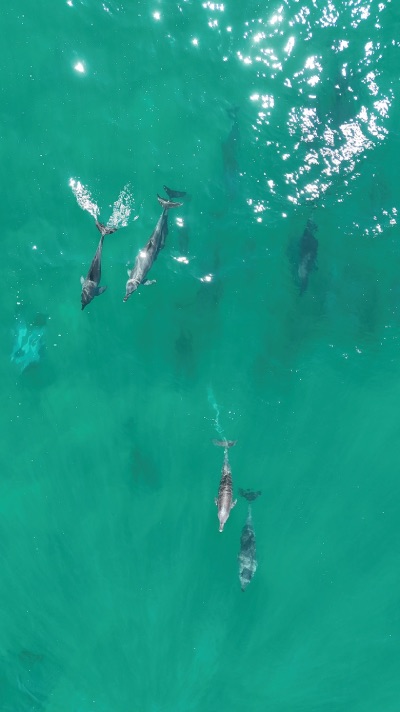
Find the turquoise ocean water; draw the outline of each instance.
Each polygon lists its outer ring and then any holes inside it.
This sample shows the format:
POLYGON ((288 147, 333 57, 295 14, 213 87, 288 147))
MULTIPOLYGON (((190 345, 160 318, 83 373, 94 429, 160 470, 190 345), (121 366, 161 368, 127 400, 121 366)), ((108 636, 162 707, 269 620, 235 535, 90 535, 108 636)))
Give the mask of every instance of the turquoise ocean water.
POLYGON ((37 4, 24 0, 2 8, 1 105, 2 242, 0 556, 0 711, 8 712, 396 712, 399 708, 399 563, 400 257, 398 215, 400 9, 397 0, 286 0, 279 2, 136 2, 63 0, 37 4), (263 491, 252 507, 259 569, 243 593, 238 578, 238 553, 248 505, 241 497, 220 535, 215 504, 224 453, 211 442, 218 436, 238 440, 229 452, 235 495, 240 487, 263 491), (157 284, 141 288, 124 304, 126 270, 149 237, 161 213, 156 197, 165 185, 189 192, 182 207, 170 211, 167 243, 149 275, 157 284), (104 242, 102 283, 109 289, 81 312, 80 277, 87 274, 99 238, 93 216, 120 228, 104 242), (318 241, 318 255, 302 294, 298 284, 299 246, 308 222, 318 241), (35 361, 23 368, 28 337, 35 361))

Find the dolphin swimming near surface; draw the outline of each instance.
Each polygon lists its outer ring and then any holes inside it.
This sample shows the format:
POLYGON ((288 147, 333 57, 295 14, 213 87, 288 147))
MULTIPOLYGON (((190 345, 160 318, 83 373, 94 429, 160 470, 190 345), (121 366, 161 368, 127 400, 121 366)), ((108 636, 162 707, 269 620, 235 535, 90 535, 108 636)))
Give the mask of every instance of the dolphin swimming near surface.
POLYGON ((101 259, 104 239, 105 235, 110 234, 116 231, 116 228, 109 228, 96 220, 96 226, 101 234, 100 240, 96 252, 89 269, 86 279, 82 275, 81 278, 82 291, 81 298, 82 310, 97 296, 101 294, 106 290, 107 286, 100 287, 99 285, 101 278, 101 259))
POLYGON ((215 503, 218 508, 218 517, 220 524, 219 531, 222 532, 225 524, 230 514, 231 509, 235 506, 237 500, 233 500, 232 477, 231 470, 228 458, 228 448, 233 447, 237 441, 231 441, 225 440, 221 441, 217 440, 213 440, 213 443, 217 446, 224 447, 225 451, 220 483, 217 498, 215 498, 215 503))
POLYGON ((18 367, 21 374, 24 371, 31 365, 40 361, 44 348, 44 339, 47 316, 42 314, 37 314, 34 320, 28 325, 23 318, 18 317, 16 321, 15 338, 11 359, 18 367))
MULTIPOLYGON (((247 520, 242 530, 240 544, 240 551, 238 555, 239 565, 239 578, 242 590, 243 592, 252 579, 256 571, 258 564, 256 558, 256 542, 252 519, 251 506, 249 503, 247 520)), ((250 502, 256 499, 261 493, 260 491, 256 492, 240 489, 238 493, 250 502)))
POLYGON ((226 193, 230 200, 236 200, 238 196, 239 182, 238 150, 240 142, 240 135, 238 119, 238 115, 239 107, 234 107, 227 110, 229 118, 232 119, 232 126, 227 138, 222 144, 223 168, 223 174, 226 193))
POLYGON ((303 233, 296 247, 293 251, 292 259, 293 263, 293 273, 294 279, 298 286, 300 294, 304 293, 308 286, 309 279, 311 272, 317 269, 316 263, 318 250, 318 241, 315 236, 317 226, 310 217, 307 223, 303 233))
POLYGON ((166 237, 168 233, 168 224, 167 222, 168 210, 172 208, 180 207, 183 203, 169 201, 157 195, 157 198, 163 209, 155 228, 145 247, 140 250, 137 256, 132 270, 128 270, 128 280, 126 284, 126 292, 123 301, 126 302, 134 291, 136 291, 140 284, 148 285, 152 284, 156 281, 146 279, 148 273, 156 259, 160 251, 164 247, 166 237))

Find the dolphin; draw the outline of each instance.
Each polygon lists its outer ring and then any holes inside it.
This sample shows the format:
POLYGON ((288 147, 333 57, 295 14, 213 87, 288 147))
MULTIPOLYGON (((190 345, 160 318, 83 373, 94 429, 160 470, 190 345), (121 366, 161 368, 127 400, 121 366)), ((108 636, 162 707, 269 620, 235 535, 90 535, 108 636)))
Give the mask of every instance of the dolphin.
POLYGON ((239 188, 239 177, 238 150, 240 142, 240 135, 238 119, 238 115, 239 107, 235 107, 227 110, 227 114, 233 123, 227 139, 222 144, 223 170, 224 185, 226 193, 229 199, 233 201, 238 198, 239 188))
POLYGON ((39 362, 44 348, 44 339, 47 316, 42 314, 37 314, 35 319, 28 326, 22 318, 17 319, 14 347, 11 356, 11 361, 16 363, 21 373, 27 369, 31 364, 39 362))
POLYGON ((357 97, 358 91, 353 89, 351 85, 352 81, 355 82, 355 77, 353 69, 348 64, 336 69, 330 81, 330 86, 334 86, 335 93, 330 111, 333 121, 334 128, 339 129, 345 123, 353 120, 359 109, 357 107, 357 97))
POLYGON ((104 236, 115 232, 117 228, 109 228, 96 220, 96 226, 101 234, 100 240, 96 252, 89 269, 86 279, 82 276, 81 277, 82 292, 81 297, 82 310, 97 296, 103 293, 107 287, 105 286, 100 287, 99 285, 101 278, 101 260, 104 236))
POLYGON ((218 508, 218 517, 220 524, 219 531, 222 532, 231 510, 236 504, 237 500, 233 501, 232 484, 232 479, 231 470, 228 458, 228 448, 233 447, 237 441, 229 441, 225 440, 221 441, 217 440, 213 440, 214 445, 224 447, 225 451, 220 483, 219 487, 218 496, 214 501, 218 508))
MULTIPOLYGON (((256 542, 252 519, 251 506, 249 503, 248 510, 248 514, 246 522, 242 530, 240 544, 240 551, 238 555, 239 565, 239 578, 242 591, 248 586, 254 575, 258 565, 256 558, 256 542)), ((261 493, 260 491, 256 492, 240 489, 238 493, 250 502, 256 499, 261 493)))
POLYGON ((299 288, 300 295, 304 293, 308 286, 309 279, 311 272, 317 268, 316 265, 318 249, 318 241, 315 236, 317 226, 310 217, 307 223, 303 233, 297 245, 290 248, 291 256, 293 264, 293 276, 295 281, 299 288))
POLYGON ((171 208, 180 207, 183 203, 168 201, 158 195, 156 196, 163 209, 155 228, 145 247, 140 250, 137 256, 132 270, 128 270, 128 280, 126 284, 126 292, 123 301, 126 302, 134 291, 136 291, 140 284, 148 285, 155 283, 155 280, 147 280, 146 277, 157 257, 160 251, 164 247, 166 237, 168 233, 168 225, 167 221, 168 211, 171 208))

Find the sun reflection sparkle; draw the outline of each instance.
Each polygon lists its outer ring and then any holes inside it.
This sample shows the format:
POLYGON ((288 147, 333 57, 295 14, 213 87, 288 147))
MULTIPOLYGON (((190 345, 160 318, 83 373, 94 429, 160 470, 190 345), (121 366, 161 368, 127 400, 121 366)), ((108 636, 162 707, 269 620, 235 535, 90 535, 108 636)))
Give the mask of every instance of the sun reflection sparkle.
POLYGON ((321 26, 324 27, 335 26, 339 17, 339 12, 336 8, 334 4, 329 0, 326 6, 323 8, 322 15, 320 22, 321 26))
POLYGON ((273 25, 281 23, 283 20, 283 6, 281 6, 277 11, 271 18, 269 21, 269 24, 273 25))
POLYGON ((223 12, 225 8, 224 4, 209 2, 204 2, 203 4, 202 2, 202 7, 208 9, 212 11, 216 11, 215 10, 223 12))
POLYGON ((287 42, 287 43, 284 48, 284 52, 290 55, 294 47, 295 43, 295 39, 294 37, 290 37, 287 42))
MULTIPOLYGON (((232 50, 235 61, 245 66, 253 81, 248 96, 252 114, 251 123, 255 148, 268 151, 271 169, 265 177, 273 181, 267 192, 276 191, 276 200, 289 199, 284 184, 290 185, 290 203, 314 200, 329 189, 335 175, 340 174, 346 187, 359 175, 357 169, 362 158, 389 134, 385 124, 390 114, 394 96, 393 89, 384 89, 380 64, 383 52, 383 41, 374 34, 378 16, 388 4, 381 1, 377 7, 371 0, 348 0, 344 5, 335 0, 297 2, 295 11, 288 12, 289 0, 281 1, 273 10, 248 19, 239 30, 239 43, 232 50), (351 28, 367 21, 364 41, 355 39, 351 28), (334 40, 322 41, 324 27, 341 27, 334 40), (293 51, 309 40, 309 56, 293 51), (268 94, 261 92, 268 87, 268 94), (282 177, 282 166, 286 169, 282 177)), ((400 47, 400 41, 392 40, 390 44, 400 47)), ((233 56, 225 50, 224 60, 233 56)), ((204 2, 202 6, 210 8, 210 3, 204 2)), ((258 203, 255 199, 250 210, 258 203)))

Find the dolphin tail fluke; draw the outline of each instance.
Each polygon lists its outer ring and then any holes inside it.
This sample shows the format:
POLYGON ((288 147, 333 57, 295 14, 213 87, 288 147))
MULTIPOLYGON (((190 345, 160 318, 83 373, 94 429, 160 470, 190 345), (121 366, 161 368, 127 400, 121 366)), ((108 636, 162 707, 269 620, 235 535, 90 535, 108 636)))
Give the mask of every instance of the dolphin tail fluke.
POLYGON ((224 440, 219 441, 221 440, 214 439, 213 442, 214 445, 225 448, 229 448, 234 446, 237 442, 237 440, 234 441, 224 440))
POLYGON ((164 185, 163 188, 167 194, 170 200, 183 197, 187 195, 185 191, 179 191, 171 189, 164 185))
POLYGON ((106 226, 98 221, 96 221, 96 226, 100 232, 102 236, 103 236, 114 233, 117 229, 118 228, 111 228, 106 226))
POLYGON ((239 495, 243 497, 249 501, 249 502, 253 501, 258 498, 257 497, 261 495, 263 493, 260 491, 253 491, 249 489, 243 490, 245 489, 240 488, 239 491, 239 495))
POLYGON ((167 210, 173 208, 181 207, 183 203, 169 201, 161 197, 157 194, 157 198, 159 203, 160 203, 164 210, 167 210))

